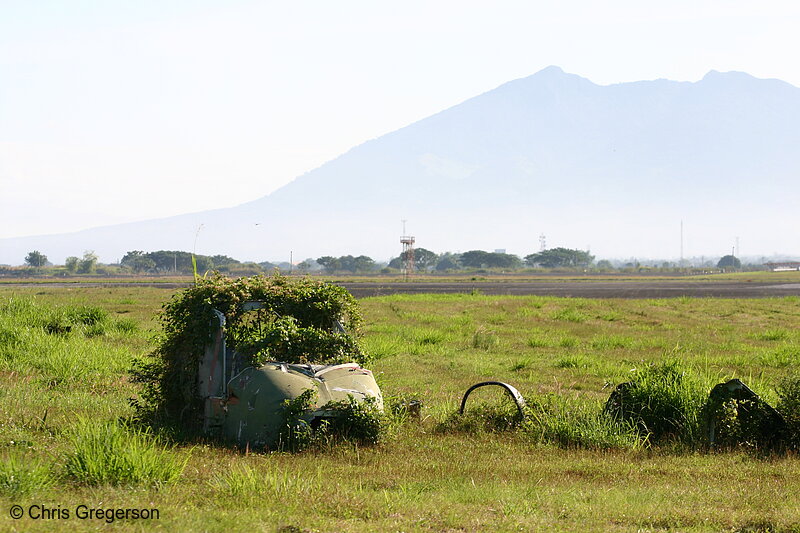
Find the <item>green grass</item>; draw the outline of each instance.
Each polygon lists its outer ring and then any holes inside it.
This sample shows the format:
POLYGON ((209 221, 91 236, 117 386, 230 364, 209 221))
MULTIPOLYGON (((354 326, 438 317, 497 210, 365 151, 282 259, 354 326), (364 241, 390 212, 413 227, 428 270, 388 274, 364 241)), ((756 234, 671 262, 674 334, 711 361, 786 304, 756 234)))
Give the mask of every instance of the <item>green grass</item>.
POLYGON ((79 288, 39 286, 31 288, 0 287, 0 530, 49 531, 55 526, 84 532, 104 527, 104 521, 12 521, 7 512, 12 504, 28 505, 159 508, 158 521, 117 521, 112 526, 119 531, 274 531, 287 525, 311 531, 791 531, 800 530, 800 461, 793 455, 763 458, 740 452, 710 454, 652 445, 637 432, 621 430, 599 414, 612 388, 654 364, 673 359, 689 369, 705 393, 713 384, 737 376, 776 406, 781 379, 800 372, 800 303, 797 298, 745 299, 604 300, 463 295, 377 297, 361 301, 366 320, 364 346, 377 357, 372 368, 386 395, 423 401, 421 417, 407 417, 380 446, 337 445, 296 454, 249 454, 203 441, 171 447, 165 437, 138 432, 116 422, 132 413, 127 400, 138 392, 126 373, 133 358, 152 349, 156 327, 155 314, 172 291, 159 288, 79 288), (515 385, 528 400, 531 416, 519 427, 504 429, 505 393, 484 388, 474 392, 464 424, 453 423, 462 394, 474 382, 497 379, 515 385), (46 331, 49 323, 72 326, 69 331, 46 331))
POLYGON ((39 458, 32 454, 12 453, 6 457, 4 461, 0 462, 0 495, 13 498, 28 497, 36 494, 50 487, 56 480, 52 467, 39 458))
POLYGON ((169 485, 177 481, 189 457, 185 455, 181 457, 173 453, 170 448, 161 444, 149 432, 139 429, 131 428, 112 422, 100 422, 80 419, 70 429, 66 438, 73 449, 64 456, 64 469, 66 477, 78 483, 86 485, 125 485, 134 486, 143 484, 158 487, 169 485))

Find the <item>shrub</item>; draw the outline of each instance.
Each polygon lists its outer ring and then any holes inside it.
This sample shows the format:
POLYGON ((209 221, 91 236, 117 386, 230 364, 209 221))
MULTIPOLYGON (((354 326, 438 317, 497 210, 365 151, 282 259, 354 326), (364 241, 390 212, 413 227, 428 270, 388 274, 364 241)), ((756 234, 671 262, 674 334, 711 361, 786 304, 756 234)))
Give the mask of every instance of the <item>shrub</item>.
POLYGON ((331 414, 331 418, 327 418, 320 426, 320 430, 338 440, 342 440, 362 445, 375 445, 380 443, 386 435, 388 427, 388 419, 378 407, 376 397, 367 397, 362 401, 358 401, 350 394, 346 400, 328 403, 322 408, 331 414))
POLYGON ((285 423, 278 440, 278 449, 284 451, 299 452, 313 446, 331 445, 341 442, 350 442, 361 445, 375 445, 380 443, 388 432, 389 418, 377 407, 375 397, 369 397, 360 402, 351 395, 345 400, 327 403, 321 409, 327 412, 327 416, 312 427, 306 420, 306 415, 314 401, 315 391, 308 389, 295 398, 284 402, 284 415, 285 423))
POLYGON ((307 421, 304 416, 311 407, 317 392, 311 389, 307 389, 295 398, 290 400, 286 400, 283 405, 284 425, 278 438, 278 449, 282 451, 297 452, 301 451, 309 447, 314 441, 314 434, 313 429, 307 421))

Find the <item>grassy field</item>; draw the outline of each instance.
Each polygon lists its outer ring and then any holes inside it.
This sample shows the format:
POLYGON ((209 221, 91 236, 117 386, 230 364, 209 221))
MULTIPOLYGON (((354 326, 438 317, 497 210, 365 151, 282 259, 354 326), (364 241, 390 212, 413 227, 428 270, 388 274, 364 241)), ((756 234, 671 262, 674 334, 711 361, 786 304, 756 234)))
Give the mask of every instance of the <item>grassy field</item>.
MULTIPOLYGON (((429 283, 520 282, 551 282, 556 283, 566 281, 599 282, 619 281, 630 282, 700 282, 739 283, 744 282, 767 283, 800 283, 800 271, 773 272, 767 271, 732 272, 724 273, 703 273, 700 269, 690 273, 660 272, 628 272, 624 271, 608 272, 591 271, 587 272, 562 272, 544 271, 461 273, 430 274, 422 273, 415 274, 410 280, 406 280, 403 274, 363 274, 333 275, 318 273, 312 275, 313 278, 345 283, 403 283, 410 281, 417 283, 429 283)), ((77 275, 65 277, 58 276, 0 277, 0 286, 25 284, 36 285, 82 285, 91 284, 106 285, 137 284, 161 284, 168 285, 193 283, 194 278, 190 275, 145 275, 130 274, 117 276, 77 275)))
MULTIPOLYGON (((399 423, 384 444, 370 448, 345 445, 297 454, 245 454, 207 443, 174 446, 158 436, 119 430, 112 422, 133 413, 127 400, 138 392, 126 375, 134 356, 150 351, 157 333, 156 311, 174 290, 149 287, 0 287, 0 531, 48 531, 65 525, 69 530, 176 531, 431 531, 800 531, 800 462, 794 455, 766 458, 743 452, 713 453, 670 447, 558 447, 522 432, 442 431, 468 385, 487 379, 507 380, 532 401, 555 394, 569 411, 599 412, 612 387, 652 361, 681 360, 704 387, 737 376, 773 403, 777 381, 800 370, 800 298, 735 300, 731 299, 600 300, 462 295, 380 297, 362 300, 366 323, 364 345, 377 358, 372 366, 385 394, 422 400, 422 418, 399 423), (120 461, 115 484, 94 476, 91 459, 104 442, 114 442, 109 454, 118 459, 130 454, 133 466, 120 461), (76 517, 78 505, 102 509, 158 509, 158 518, 106 520, 76 517), (11 505, 46 507, 52 519, 10 518, 11 505)), ((476 404, 505 401, 497 390, 481 389, 475 395, 476 404)))

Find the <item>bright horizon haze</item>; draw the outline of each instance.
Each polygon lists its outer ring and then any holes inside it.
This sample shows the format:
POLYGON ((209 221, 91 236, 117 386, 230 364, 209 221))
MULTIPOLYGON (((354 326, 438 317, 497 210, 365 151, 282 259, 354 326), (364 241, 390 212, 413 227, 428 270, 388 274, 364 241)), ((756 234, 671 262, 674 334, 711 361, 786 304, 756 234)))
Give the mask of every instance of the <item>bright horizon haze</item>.
POLYGON ((746 72, 759 78, 777 78, 800 87, 800 65, 789 55, 800 47, 800 6, 786 2, 675 2, 665 6, 628 1, 602 6, 580 1, 538 6, 528 2, 498 2, 489 9, 477 2, 406 2, 401 6, 370 2, 326 2, 178 1, 155 3, 45 1, 33 3, 13 0, 0 6, 0 238, 56 233, 237 205, 259 198, 358 145, 553 64, 603 85, 646 79, 699 80, 710 70, 746 72))

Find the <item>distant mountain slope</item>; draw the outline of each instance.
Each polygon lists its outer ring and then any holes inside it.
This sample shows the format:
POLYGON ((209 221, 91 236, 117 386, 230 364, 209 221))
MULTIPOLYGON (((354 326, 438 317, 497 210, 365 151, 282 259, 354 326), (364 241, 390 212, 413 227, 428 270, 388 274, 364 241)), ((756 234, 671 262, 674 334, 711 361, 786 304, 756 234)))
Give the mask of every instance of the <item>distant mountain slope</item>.
POLYGON ((291 249, 295 258, 353 253, 387 258, 399 252, 400 219, 408 219, 409 233, 415 234, 419 245, 436 251, 504 248, 521 255, 538 250, 538 235, 546 233, 550 246, 590 247, 597 256, 677 257, 679 250, 680 220, 684 220, 686 254, 727 254, 735 237, 739 237, 745 254, 797 253, 800 243, 795 231, 800 193, 800 89, 778 80, 757 79, 743 73, 711 72, 696 83, 656 80, 601 86, 552 66, 527 78, 515 80, 416 123, 363 144, 258 200, 233 208, 95 229, 64 235, 0 240, 0 262, 19 263, 29 250, 37 248, 56 261, 92 248, 106 261, 120 258, 128 249, 191 249, 200 223, 197 253, 222 253, 243 259, 287 259, 291 249))

